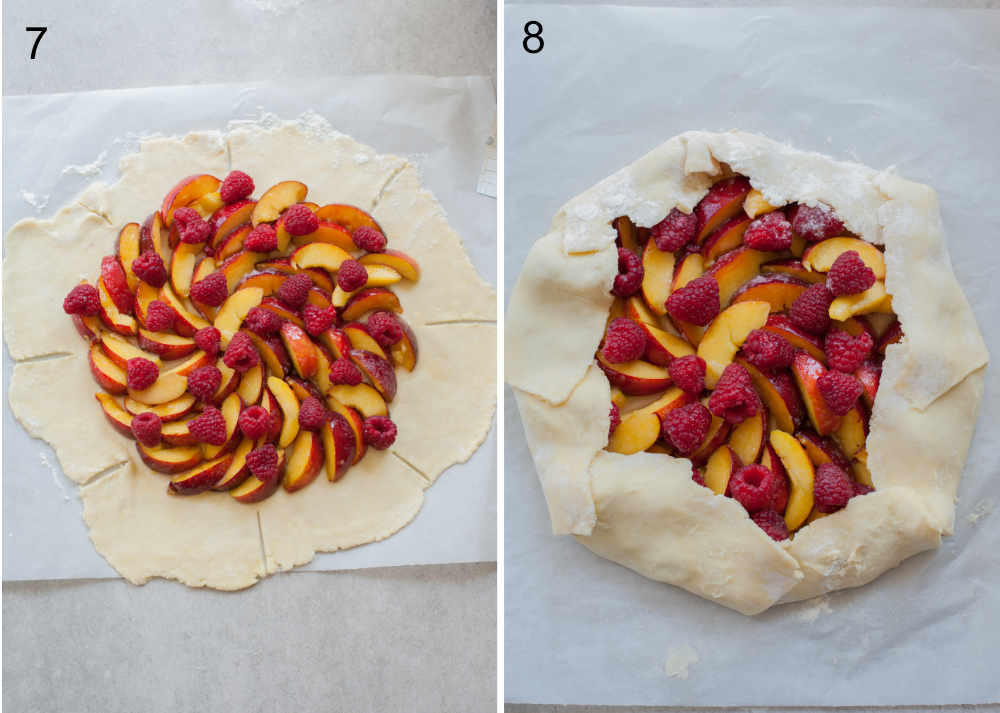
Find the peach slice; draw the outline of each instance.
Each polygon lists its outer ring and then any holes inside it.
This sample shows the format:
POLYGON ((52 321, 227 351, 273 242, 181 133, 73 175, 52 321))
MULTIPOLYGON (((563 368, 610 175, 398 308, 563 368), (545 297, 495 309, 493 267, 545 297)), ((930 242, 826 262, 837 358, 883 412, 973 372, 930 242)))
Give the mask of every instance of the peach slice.
POLYGON ((766 410, 760 410, 757 414, 745 420, 733 428, 729 436, 728 445, 738 457, 741 463, 749 464, 756 462, 763 449, 768 437, 768 416, 766 410))
POLYGON ((129 389, 129 396, 134 400, 149 405, 162 404, 176 399, 183 395, 187 388, 187 380, 185 376, 172 371, 162 372, 154 383, 144 390, 129 389))
POLYGON ((379 391, 364 382, 357 385, 341 384, 331 386, 328 393, 329 396, 335 398, 344 405, 356 408, 365 419, 374 416, 384 416, 388 414, 386 403, 379 391))
POLYGON ((138 343, 140 347, 148 352, 152 352, 169 361, 185 357, 192 353, 196 350, 196 344, 192 339, 165 332, 153 332, 139 328, 138 343))
POLYGON ((259 254, 244 250, 231 256, 221 263, 218 268, 224 275, 227 281, 227 288, 228 292, 232 293, 243 278, 255 269, 255 261, 259 254))
POLYGON ((738 303, 726 308, 710 323, 697 349, 698 356, 706 362, 705 386, 709 388, 714 388, 725 367, 730 363, 750 332, 763 326, 769 317, 770 305, 766 302, 749 301, 738 303))
POLYGON ((121 230, 117 239, 117 248, 116 252, 124 272, 128 287, 133 293, 140 281, 132 270, 132 263, 141 254, 140 243, 140 224, 132 222, 125 225, 121 230))
POLYGON ((100 280, 116 308, 125 315, 132 315, 134 308, 134 299, 124 269, 116 256, 107 256, 101 259, 100 268, 100 280))
POLYGON ((289 275, 274 271, 267 271, 265 272, 255 272, 248 275, 242 279, 237 287, 239 289, 250 287, 256 287, 262 289, 265 297, 275 294, 286 279, 287 281, 289 275))
POLYGON ((203 255, 203 245, 180 242, 175 248, 170 264, 170 280, 173 290, 180 296, 185 298, 189 296, 195 268, 199 258, 203 255))
POLYGON ((283 415, 282 429, 278 439, 278 447, 284 448, 291 444, 299 433, 298 417, 299 413, 299 401, 289 385, 284 381, 273 376, 267 379, 268 389, 278 402, 283 415))
POLYGON ((818 379, 826 370, 822 363, 803 351, 798 351, 795 355, 792 366, 792 372, 799 389, 809 417, 817 433, 822 436, 832 433, 840 425, 841 417, 832 412, 820 393, 818 385, 818 379))
POLYGON ((300 402, 310 397, 321 399, 323 395, 313 383, 296 377, 289 376, 285 379, 300 402))
POLYGON ((337 399, 328 397, 327 403, 332 412, 343 417, 348 424, 354 436, 355 449, 352 464, 355 464, 363 458, 367 450, 367 446, 363 436, 363 430, 364 420, 360 413, 355 409, 340 403, 337 399))
POLYGON ((136 358, 144 358, 153 362, 159 367, 161 363, 160 358, 155 354, 139 348, 115 333, 105 332, 101 334, 99 342, 102 349, 109 359, 119 367, 125 369, 129 359, 136 358))
POLYGON ((208 174, 199 174, 186 177, 176 184, 165 197, 160 210, 164 223, 168 227, 172 226, 174 212, 177 208, 188 206, 198 200, 204 195, 218 190, 221 183, 219 179, 208 174))
POLYGON ((318 219, 323 222, 330 222, 342 226, 353 234, 358 227, 366 226, 382 232, 381 227, 368 213, 352 205, 340 204, 327 204, 314 211, 318 219))
POLYGON ((757 189, 751 189, 744 200, 743 209, 749 218, 753 218, 773 211, 778 208, 770 204, 757 189))
POLYGON ((611 387, 611 402, 618 406, 620 409, 624 406, 628 399, 626 395, 622 391, 616 387, 611 387))
POLYGON ((291 322, 286 322, 281 326, 280 335, 283 343, 288 353, 295 371, 304 379, 310 379, 316 372, 318 361, 315 345, 304 330, 291 322))
POLYGON ((795 437, 802 446, 815 467, 828 463, 833 463, 846 472, 850 469, 850 463, 838 446, 830 437, 822 437, 811 431, 804 430, 796 433, 795 437))
POLYGON ((200 367, 208 365, 213 362, 213 358, 201 350, 197 350, 193 355, 183 362, 175 366, 171 367, 170 372, 178 374, 185 377, 192 372, 200 367))
POLYGON ((341 478, 353 462, 355 450, 355 435, 345 417, 338 413, 333 413, 331 419, 322 426, 319 432, 325 454, 327 479, 331 482, 335 482, 341 478))
POLYGON ((257 364, 243 374, 236 391, 244 404, 254 404, 258 402, 262 394, 264 379, 264 368, 262 364, 257 364))
POLYGON ((292 268, 301 269, 313 267, 324 269, 331 272, 336 272, 343 261, 351 259, 351 255, 343 249, 335 245, 327 243, 310 243, 297 248, 290 256, 292 268))
POLYGON ((312 268, 300 269, 293 266, 289 256, 277 258, 256 263, 255 270, 266 272, 275 272, 287 275, 291 275, 300 272, 305 272, 312 280, 315 286, 319 287, 328 292, 332 292, 334 288, 334 282, 326 271, 320 268, 312 268))
POLYGON ((268 411, 270 418, 270 428, 264 440, 268 442, 277 442, 282 431, 284 418, 279 403, 271 391, 265 387, 260 402, 261 407, 268 411))
POLYGON ((207 321, 191 312, 186 305, 175 293, 169 284, 164 284, 159 293, 159 298, 174 309, 177 315, 174 325, 175 330, 180 336, 191 337, 200 329, 211 325, 207 321))
POLYGON ((203 448, 205 459, 214 459, 233 450, 239 443, 241 439, 241 433, 238 428, 238 420, 243 404, 238 394, 230 393, 222 403, 220 410, 226 424, 226 441, 219 445, 204 444, 203 448))
POLYGON ((287 354, 278 354, 277 347, 284 351, 280 343, 276 344, 266 341, 254 333, 244 330, 253 343, 256 349, 260 355, 264 365, 267 369, 268 375, 280 378, 284 378, 286 371, 285 361, 287 360, 287 354))
POLYGON ((860 483, 868 486, 874 488, 871 473, 867 465, 868 455, 866 450, 862 449, 855 457, 851 464, 851 472, 855 480, 860 483))
POLYGON ((720 299, 720 305, 724 308, 729 305, 733 297, 741 287, 757 275, 762 264, 777 257, 778 253, 755 250, 747 246, 742 246, 725 254, 718 259, 706 273, 715 278, 719 285, 720 299))
POLYGON ((225 205, 218 190, 204 194, 187 206, 196 211, 203 219, 207 220, 225 205))
POLYGON ((159 290, 144 282, 140 281, 137 285, 135 293, 134 311, 137 321, 140 326, 146 326, 146 321, 149 304, 153 301, 159 299, 159 290))
POLYGON ((397 320, 402 330, 403 336, 398 342, 390 346, 390 356, 393 364, 406 370, 411 371, 415 368, 418 358, 419 353, 418 344, 415 334, 409 324, 400 317, 397 316, 397 320))
POLYGON ((72 321, 77 332, 88 342, 98 341, 102 333, 100 317, 94 316, 87 316, 76 314, 71 315, 72 321))
POLYGON ((813 497, 814 467, 799 442, 790 434, 777 430, 770 433, 770 443, 781 461, 790 480, 790 490, 785 515, 786 526, 791 533, 797 530, 806 520, 813 508, 814 501, 813 497))
POLYGON ((765 442, 765 446, 760 458, 760 464, 766 467, 779 478, 785 479, 787 488, 787 474, 781 461, 770 442, 765 442))
POLYGON ((828 272, 837 258, 845 252, 850 251, 856 251, 863 262, 872 269, 877 280, 884 280, 886 275, 886 266, 882 252, 872 244, 862 239, 850 237, 833 237, 811 245, 802 255, 802 264, 807 268, 817 272, 824 273, 828 272))
POLYGON ((869 312, 892 312, 891 296, 887 293, 883 282, 877 282, 862 293, 836 297, 830 305, 829 312, 831 319, 843 321, 854 315, 863 314, 869 312))
POLYGON ((627 216, 619 216, 611 222, 616 231, 620 246, 638 255, 641 251, 641 247, 638 241, 637 229, 632 220, 627 216))
POLYGON ((91 372, 98 384, 106 391, 112 394, 124 393, 127 388, 127 379, 125 370, 113 362, 102 349, 99 343, 93 343, 88 354, 88 359, 91 372))
POLYGON ((137 447, 140 457, 147 466, 158 472, 170 474, 175 474, 191 469, 203 461, 202 450, 198 446, 175 447, 158 446, 150 448, 137 442, 137 447))
MULTIPOLYGON (((704 464, 715 450, 726 442, 726 440, 731 430, 731 426, 723 419, 713 415, 708 432, 702 443, 694 453, 690 456, 691 461, 696 465, 700 465, 704 464)), ((708 403, 706 398, 703 403, 708 403)))
POLYGON ((269 311, 273 312, 286 321, 296 325, 303 330, 305 326, 303 319, 297 313, 292 311, 286 307, 277 299, 273 297, 266 297, 261 302, 260 307, 269 311))
POLYGON ((879 353, 884 355, 887 347, 900 341, 905 336, 898 321, 894 321, 879 339, 877 343, 876 349, 879 353))
POLYGON ((816 337, 801 330, 793 324, 786 314, 771 314, 762 328, 779 335, 791 343, 794 348, 805 350, 811 357, 825 364, 825 354, 823 343, 816 337))
POLYGON ((401 251, 391 249, 387 249, 381 253, 368 253, 359 258, 359 262, 367 267, 375 265, 382 265, 392 268, 405 279, 414 282, 419 281, 420 275, 419 263, 412 257, 401 251))
POLYGON ((789 433, 794 433, 797 424, 795 414, 802 412, 803 408, 797 391, 792 387, 792 391, 787 391, 781 387, 777 379, 762 371, 742 357, 738 357, 733 360, 744 367, 751 377, 755 389, 765 405, 768 412, 774 417, 776 428, 789 433), (795 403, 790 404, 789 399, 794 399, 795 403))
POLYGON ((354 296, 344 309, 341 318, 345 321, 355 321, 369 312, 382 310, 402 313, 403 309, 394 293, 384 288, 377 287, 375 288, 365 288, 354 296))
POLYGON ((761 275, 781 274, 812 284, 825 282, 826 278, 825 274, 814 272, 805 267, 800 260, 792 258, 793 259, 782 259, 770 261, 761 265, 760 269, 761 275))
POLYGON ((840 447, 843 453, 849 458, 854 458, 865 446, 868 430, 868 418, 866 413, 859 404, 855 404, 842 419, 836 430, 831 434, 834 440, 840 447))
POLYGON ((246 456, 255 446, 254 441, 244 438, 233 453, 231 463, 221 478, 212 486, 212 490, 221 491, 229 490, 236 487, 246 480, 250 473, 246 460, 246 456))
POLYGON ((662 316, 666 314, 665 302, 670 293, 670 285, 674 270, 675 257, 673 253, 659 250, 654 241, 650 240, 646 243, 642 256, 642 261, 644 272, 641 288, 643 297, 650 310, 656 315, 662 316))
POLYGON ((332 356, 326 348, 314 340, 313 343, 316 349, 317 365, 317 369, 312 380, 316 387, 322 394, 326 394, 329 390, 331 386, 330 377, 330 368, 334 360, 332 356))
POLYGON ((677 387, 671 387, 662 395, 651 403, 631 413, 652 413, 657 416, 662 423, 670 411, 693 402, 694 398, 690 396, 677 387))
MULTIPOLYGON (((318 228, 311 233, 299 236, 290 236, 292 244, 299 246, 309 243, 328 243, 339 247, 347 251, 355 251, 359 249, 352 239, 351 234, 347 229, 337 224, 326 221, 320 221, 318 228)), ((279 221, 279 226, 283 229, 282 221, 279 221)))
POLYGON ((741 176, 736 176, 718 181, 711 187, 706 195, 697 205, 694 211, 698 219, 699 231, 697 236, 699 244, 718 227, 735 216, 743 210, 743 203, 751 189, 749 180, 741 176))
POLYGON ((619 388, 627 395, 645 395, 657 393, 666 389, 671 382, 667 369, 641 360, 613 364, 606 361, 602 355, 598 355, 598 364, 607 376, 610 383, 619 388))
POLYGON ((671 282, 671 293, 684 287, 691 281, 701 276, 704 272, 704 258, 698 253, 689 253, 678 263, 671 282))
POLYGON ((307 486, 315 479, 324 465, 324 449, 321 437, 318 432, 308 431, 301 431, 298 435, 290 450, 283 480, 283 487, 288 492, 294 492, 307 486))
POLYGON ((213 229, 213 236, 210 244, 212 248, 217 250, 225 242, 227 237, 237 229, 250 222, 256 201, 244 199, 224 206, 214 213, 209 221, 213 229))
MULTIPOLYGON (((200 261, 195 269, 192 279, 192 284, 199 282, 207 277, 216 271, 216 262, 214 258, 210 257, 205 257, 200 261)), ((195 299, 189 295, 190 301, 204 318, 210 322, 214 322, 218 312, 218 307, 214 307, 206 304, 195 299)))
POLYGON ((104 392, 99 392, 94 395, 98 401, 103 412, 109 423, 120 433, 130 438, 134 439, 134 435, 131 429, 132 414, 128 413, 118 402, 115 398, 104 392))
POLYGON ((163 441, 171 446, 193 446, 199 443, 198 438, 189 431, 189 424, 195 417, 184 420, 180 420, 162 424, 161 436, 163 441))
POLYGON ((299 181, 282 181, 269 188, 260 198, 255 205, 251 215, 251 222, 254 227, 263 222, 274 222, 289 207, 304 200, 308 191, 307 186, 299 181))
POLYGON ((242 379, 242 375, 224 363, 223 359, 220 357, 215 366, 220 370, 221 376, 220 386, 218 388, 212 398, 212 403, 217 406, 221 406, 228 397, 236 392, 242 379))
POLYGON ((140 242, 141 252, 151 249, 159 254, 165 265, 169 265, 169 255, 165 252, 162 241, 164 226, 162 216, 158 210, 148 216, 140 228, 140 242))
POLYGON ((713 452, 706 463, 704 477, 705 485, 717 495, 725 495, 728 489, 730 479, 741 466, 742 461, 736 453, 730 446, 722 445, 713 452))
POLYGON ((706 262, 710 263, 721 255, 737 248, 743 244, 743 236, 751 220, 745 213, 741 212, 721 226, 705 239, 701 246, 701 253, 706 262))
POLYGON ((220 307, 213 326, 222 334, 224 342, 228 341, 240 328, 245 318, 251 309, 261 304, 264 297, 263 290, 258 287, 245 287, 232 293, 220 307))
POLYGON ((182 495, 192 495, 204 492, 211 489, 225 475, 233 460, 233 455, 225 455, 203 463, 187 471, 176 474, 170 480, 168 484, 169 491, 173 494, 182 495))
POLYGON ((323 290, 317 287, 312 287, 307 293, 306 303, 324 310, 332 305, 330 294, 323 290))
POLYGON ((319 336, 320 343, 327 348, 334 359, 347 358, 349 351, 353 348, 361 348, 380 353, 366 346, 355 346, 352 342, 347 332, 345 331, 346 327, 357 328, 357 331, 361 333, 370 340, 375 346, 379 346, 368 333, 364 325, 360 323, 354 323, 347 325, 344 329, 330 328, 319 336))
POLYGON ((263 501, 275 493, 281 484, 286 464, 286 454, 285 450, 278 450, 278 470, 277 475, 273 480, 263 481, 251 474, 238 486, 228 491, 231 496, 240 503, 249 504, 263 501))
MULTIPOLYGON (((224 260, 244 250, 244 243, 247 237, 253 229, 251 225, 247 223, 239 227, 231 233, 227 238, 216 250, 215 257, 219 260, 224 260)), ((256 256, 260 253, 252 253, 256 256)))
POLYGON ((137 332, 137 324, 135 318, 120 311, 112 299, 105 284, 103 276, 97 281, 100 305, 100 318, 109 329, 126 336, 134 336, 137 332))
POLYGON ((867 361, 858 368, 854 375, 862 384, 864 388, 862 395, 862 399, 869 410, 873 408, 874 402, 878 391, 881 374, 881 369, 875 362, 867 361))
POLYGON ((795 259, 801 259, 805 250, 809 245, 801 235, 793 234, 792 242, 789 248, 789 251, 795 259))
POLYGON ((808 284, 790 276, 778 274, 771 275, 759 275, 753 278, 736 292, 732 300, 733 304, 745 301, 763 301, 769 303, 772 312, 786 312, 808 286, 808 284))
MULTIPOLYGON (((388 358, 381 346, 369 333, 366 326, 359 322, 353 322, 343 326, 342 332, 347 338, 349 342, 349 348, 339 352, 342 357, 346 357, 350 349, 358 349, 372 352, 384 358, 388 358)), ((341 345, 337 345, 338 351, 341 345)))
POLYGON ((391 363, 385 358, 367 350, 353 349, 348 353, 350 357, 387 402, 391 402, 395 397, 397 389, 397 382, 394 370, 391 363))
POLYGON ((627 317, 640 324, 648 324, 659 328, 659 323, 642 298, 638 296, 633 296, 626 299, 622 304, 620 315, 611 314, 611 319, 615 318, 619 316, 627 317))
POLYGON ((653 413, 636 412, 625 416, 611 435, 607 447, 609 451, 628 455, 644 451, 656 442, 659 437, 661 426, 659 418, 653 413))
POLYGON ((124 402, 125 409, 131 414, 135 415, 149 411, 157 414, 165 424, 187 416, 194 407, 196 400, 194 396, 187 393, 177 399, 162 404, 148 405, 127 397, 124 402))

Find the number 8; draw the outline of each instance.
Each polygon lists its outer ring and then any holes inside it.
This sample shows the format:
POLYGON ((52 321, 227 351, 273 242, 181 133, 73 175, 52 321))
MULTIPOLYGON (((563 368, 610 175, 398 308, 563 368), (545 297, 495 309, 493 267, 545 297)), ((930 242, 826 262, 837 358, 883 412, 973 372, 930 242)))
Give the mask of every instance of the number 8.
POLYGON ((533 54, 541 52, 544 46, 544 41, 541 35, 543 28, 542 24, 537 21, 529 21, 524 26, 525 37, 521 43, 525 51, 533 54), (538 40, 536 49, 529 48, 529 39, 534 39, 538 40), (538 28, 535 32, 530 29, 533 24, 538 28))

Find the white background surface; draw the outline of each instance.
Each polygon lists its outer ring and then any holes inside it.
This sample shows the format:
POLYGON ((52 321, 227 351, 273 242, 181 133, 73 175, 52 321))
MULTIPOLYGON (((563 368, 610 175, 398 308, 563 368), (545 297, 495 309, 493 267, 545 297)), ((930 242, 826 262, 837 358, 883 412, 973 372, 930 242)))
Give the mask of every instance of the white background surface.
MULTIPOLYGON (((973 13, 740 9, 691 11, 648 8, 559 7, 508 5, 506 9, 505 279, 508 295, 528 249, 565 201, 676 133, 693 128, 721 130, 737 127, 880 168, 894 163, 902 175, 937 187, 954 265, 996 359, 1000 355, 998 213, 992 181, 1000 156, 995 124, 1000 108, 1000 12, 973 13), (528 56, 520 47, 527 20, 543 22, 544 52, 528 56)), ((831 595, 824 601, 784 606, 752 620, 600 559, 569 538, 553 538, 514 402, 506 399, 505 548, 505 697, 510 702, 704 706, 843 706, 996 702, 1000 695, 994 649, 1000 622, 1000 514, 986 514, 973 525, 968 518, 976 509, 991 510, 1000 473, 996 424, 1000 417, 1000 385, 990 369, 979 425, 960 492, 956 532, 938 551, 917 556, 868 587, 831 595), (672 646, 692 645, 700 657, 687 680, 667 678, 663 669, 672 646)))
MULTIPOLYGON (((385 711, 486 711, 496 707, 496 569, 494 563, 287 574, 270 578, 240 594, 192 590, 172 582, 155 581, 139 589, 119 580, 5 583, 3 595, 3 703, 12 710, 51 711, 385 711)), ((372 0, 366 3, 306 1, 284 14, 257 8, 251 0, 101 3, 100 13, 75 2, 4 1, 4 94, 41 93, 189 83, 260 81, 370 72, 449 75, 494 75, 496 6, 490 2, 372 0), (31 37, 22 27, 37 24, 50 26, 33 65, 26 60, 31 37)), ((79 146, 80 164, 95 159, 98 146, 79 146)))

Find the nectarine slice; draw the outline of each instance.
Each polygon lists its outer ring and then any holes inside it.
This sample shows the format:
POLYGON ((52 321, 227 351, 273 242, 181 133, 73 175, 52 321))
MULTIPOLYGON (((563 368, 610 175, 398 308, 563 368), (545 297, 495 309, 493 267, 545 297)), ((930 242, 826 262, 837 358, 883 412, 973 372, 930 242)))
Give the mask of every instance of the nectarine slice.
POLYGON ((378 223, 366 212, 352 205, 340 204, 329 204, 316 209, 315 214, 320 221, 334 223, 343 227, 352 233, 360 227, 366 226, 382 232, 378 223))
POLYGON ((135 438, 131 428, 132 414, 128 413, 118 402, 115 398, 104 392, 99 392, 94 395, 98 401, 103 412, 109 423, 120 433, 130 438, 135 438))
POLYGON ((98 342, 91 345, 88 355, 90 369, 97 383, 106 391, 112 394, 117 394, 125 392, 127 385, 126 371, 113 362, 105 353, 98 342))
POLYGON ((206 194, 216 191, 221 183, 220 179, 208 174, 199 174, 186 177, 176 184, 166 196, 160 210, 164 223, 168 228, 172 225, 174 211, 180 207, 188 206, 206 194))
POLYGON ((607 376, 610 383, 629 395, 645 395, 657 393, 667 388, 671 382, 666 368, 657 366, 641 360, 613 364, 605 360, 602 353, 598 358, 598 364, 607 376))
POLYGON ((642 261, 644 272, 641 288, 643 297, 650 310, 656 315, 662 316, 666 314, 665 302, 670 293, 670 285, 674 269, 674 253, 659 250, 654 241, 650 240, 643 249, 642 261))
POLYGON ((331 272, 336 272, 343 261, 351 259, 351 255, 343 249, 335 245, 327 243, 311 243, 298 248, 291 255, 291 265, 297 269, 302 269, 312 267, 322 268, 331 272))
POLYGON ((223 477, 233 460, 232 455, 225 455, 197 466, 189 470, 175 475, 170 479, 168 487, 171 492, 180 495, 192 495, 204 492, 210 489, 223 477))
POLYGON ((731 305, 721 312, 709 325, 697 349, 697 355, 706 362, 705 384, 707 388, 714 388, 725 367, 731 362, 751 331, 761 327, 766 323, 771 307, 767 302, 747 301, 731 305))
POLYGON ((884 280, 886 275, 886 267, 883 254, 876 246, 862 239, 850 237, 833 237, 811 245, 802 255, 802 264, 807 268, 817 272, 824 273, 828 272, 838 257, 848 251, 855 251, 866 265, 872 269, 877 280, 884 280))
POLYGON ((705 485, 717 495, 725 495, 732 475, 741 467, 741 461, 730 446, 722 445, 713 452, 706 463, 704 477, 705 485))
POLYGON ((858 315, 870 312, 892 312, 891 297, 887 292, 883 282, 877 281, 869 288, 861 293, 836 297, 830 305, 829 312, 831 319, 843 321, 854 315, 858 315))
POLYGON ((214 323, 215 328, 219 330, 226 343, 239 330, 245 318, 251 309, 259 305, 264 297, 263 289, 256 287, 244 287, 230 295, 220 308, 214 323))
POLYGON ((415 259, 403 252, 387 248, 383 253, 367 253, 360 258, 359 262, 367 267, 374 265, 384 265, 395 270, 405 279, 415 282, 419 280, 420 274, 419 264, 415 259))
POLYGON ((612 434, 607 447, 609 451, 628 455, 644 451, 659 439, 661 426, 659 418, 655 414, 639 412, 625 416, 622 421, 612 434))
POLYGON ((278 439, 278 446, 283 449, 293 442, 299 431, 298 417, 299 413, 299 402, 291 388, 286 382, 271 375, 267 381, 268 388, 278 402, 283 415, 282 429, 278 439))
POLYGON ((338 384, 330 387, 328 395, 345 405, 358 409, 365 418, 388 415, 388 411, 385 400, 377 390, 368 384, 362 383, 356 385, 338 384))
POLYGON ((749 218, 753 218, 776 210, 776 206, 771 205, 763 196, 761 192, 756 189, 752 189, 747 195, 743 204, 743 209, 749 218))
POLYGON ((290 449, 290 455, 288 456, 282 485, 287 492, 294 492, 307 486, 314 480, 324 465, 324 449, 320 435, 316 432, 303 430, 299 433, 290 449))
POLYGON ((250 474, 249 468, 246 462, 246 456, 255 446, 254 441, 244 438, 237 447, 232 456, 232 461, 220 480, 215 483, 212 487, 213 490, 220 491, 229 490, 241 484, 250 474))
POLYGON ((814 500, 813 491, 814 473, 813 466, 799 442, 790 434, 776 430, 771 432, 769 441, 781 461, 790 480, 790 490, 785 515, 786 525, 790 533, 796 531, 805 521, 813 509, 814 500))
POLYGON ((331 418, 319 431, 322 440, 326 462, 325 466, 328 480, 333 483, 341 478, 353 462, 355 451, 355 435, 346 418, 339 413, 333 413, 331 418))
POLYGON ((304 200, 308 191, 307 186, 299 181, 282 181, 268 189, 260 198, 254 207, 251 216, 252 225, 256 226, 263 222, 273 222, 278 219, 281 213, 289 207, 304 200))
POLYGON ((180 397, 162 404, 148 405, 127 397, 124 402, 125 410, 134 415, 150 411, 157 414, 164 423, 179 419, 190 413, 196 402, 195 396, 186 393, 180 397))

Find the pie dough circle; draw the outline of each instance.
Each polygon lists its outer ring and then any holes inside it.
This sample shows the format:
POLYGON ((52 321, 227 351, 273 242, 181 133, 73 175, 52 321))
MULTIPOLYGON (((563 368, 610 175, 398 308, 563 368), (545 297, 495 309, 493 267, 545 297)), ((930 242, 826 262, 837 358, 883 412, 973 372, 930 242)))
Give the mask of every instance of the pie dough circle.
POLYGON ((505 323, 505 372, 516 396, 555 534, 571 534, 592 551, 653 579, 667 582, 751 616, 773 605, 867 583, 913 554, 936 547, 953 528, 955 495, 978 412, 988 353, 971 309, 951 268, 934 190, 891 173, 799 150, 752 133, 689 132, 675 137, 566 203, 554 218, 549 232, 533 245, 513 291, 505 323), (613 299, 610 289, 618 267, 612 219, 626 214, 638 225, 654 225, 676 207, 689 213, 725 168, 744 174, 769 203, 829 204, 853 233, 885 248, 886 283, 907 338, 886 350, 880 389, 870 420, 868 465, 877 491, 800 530, 792 541, 776 543, 755 526, 740 505, 691 482, 690 461, 660 454, 621 455, 606 452, 611 387, 593 361, 613 299))

